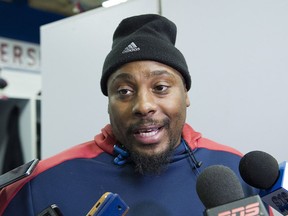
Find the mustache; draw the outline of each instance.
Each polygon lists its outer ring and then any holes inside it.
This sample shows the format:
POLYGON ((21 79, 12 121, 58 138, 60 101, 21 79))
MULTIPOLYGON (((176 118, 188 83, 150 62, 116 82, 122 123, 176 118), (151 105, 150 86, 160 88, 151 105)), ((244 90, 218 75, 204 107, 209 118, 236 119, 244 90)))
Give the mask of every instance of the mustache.
POLYGON ((149 119, 141 120, 137 122, 132 124, 127 128, 127 132, 128 134, 132 134, 140 128, 144 126, 150 125, 149 126, 157 125, 159 126, 159 125, 164 128, 169 128, 170 122, 171 121, 167 118, 166 118, 163 120, 156 120, 151 118, 149 119))

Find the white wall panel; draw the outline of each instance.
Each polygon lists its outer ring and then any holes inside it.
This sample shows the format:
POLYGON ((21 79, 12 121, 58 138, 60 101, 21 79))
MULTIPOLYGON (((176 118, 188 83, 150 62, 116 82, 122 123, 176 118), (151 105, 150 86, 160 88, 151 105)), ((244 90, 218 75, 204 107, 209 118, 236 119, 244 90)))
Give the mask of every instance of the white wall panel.
POLYGON ((288 30, 287 26, 288 14, 288 2, 284 0, 256 0, 252 1, 208 0, 201 1, 195 0, 164 0, 162 4, 162 13, 177 23, 179 31, 179 36, 177 42, 179 48, 186 56, 192 76, 192 88, 190 92, 191 104, 188 116, 188 120, 196 130, 202 132, 204 136, 225 144, 233 146, 245 153, 252 150, 259 149, 270 153, 280 161, 287 160, 288 120, 288 87, 287 83, 288 77, 288 30))

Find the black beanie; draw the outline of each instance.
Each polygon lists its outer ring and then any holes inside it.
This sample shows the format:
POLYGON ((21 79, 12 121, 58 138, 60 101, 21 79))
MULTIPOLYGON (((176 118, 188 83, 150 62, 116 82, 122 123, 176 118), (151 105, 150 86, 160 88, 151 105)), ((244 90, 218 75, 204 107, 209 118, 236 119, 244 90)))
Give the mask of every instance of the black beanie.
POLYGON ((186 84, 186 89, 189 90, 191 86, 191 79, 185 59, 181 52, 174 46, 176 39, 177 29, 176 25, 165 17, 155 14, 148 14, 144 15, 140 15, 127 18, 120 23, 114 33, 113 38, 112 50, 110 52, 107 56, 104 63, 101 80, 101 89, 103 94, 107 96, 108 95, 107 86, 108 77, 117 70, 121 66, 132 61, 145 60, 150 60, 162 63, 171 67, 181 73, 186 84))

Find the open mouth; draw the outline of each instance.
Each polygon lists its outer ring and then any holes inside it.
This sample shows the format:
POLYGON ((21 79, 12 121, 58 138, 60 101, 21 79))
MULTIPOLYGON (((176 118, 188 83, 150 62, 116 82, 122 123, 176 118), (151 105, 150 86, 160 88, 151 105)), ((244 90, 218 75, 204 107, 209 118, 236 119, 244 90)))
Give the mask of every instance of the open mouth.
POLYGON ((133 134, 144 137, 149 137, 154 136, 164 127, 154 127, 152 128, 140 129, 134 132, 136 133, 133 134))
POLYGON ((156 144, 160 142, 163 138, 164 134, 163 133, 164 126, 158 126, 152 125, 154 126, 149 126, 138 128, 135 130, 134 131, 134 136, 136 140, 140 143, 145 144, 156 144))

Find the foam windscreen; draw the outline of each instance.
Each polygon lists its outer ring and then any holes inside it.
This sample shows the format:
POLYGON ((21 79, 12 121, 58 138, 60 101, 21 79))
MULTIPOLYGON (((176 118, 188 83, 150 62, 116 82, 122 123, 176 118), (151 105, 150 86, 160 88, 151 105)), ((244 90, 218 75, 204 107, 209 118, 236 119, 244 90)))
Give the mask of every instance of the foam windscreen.
POLYGON ((277 160, 269 154, 261 151, 252 151, 242 156, 244 157, 240 160, 239 167, 239 171, 241 176, 246 183, 254 187, 261 189, 267 189, 273 186, 276 181, 277 181, 279 174, 279 166, 277 160))
POLYGON ((244 194, 241 183, 240 183, 238 178, 234 172, 228 167, 221 165, 214 165, 208 167, 198 176, 196 184, 196 189, 199 197, 202 202, 207 209, 213 208, 217 206, 223 205, 230 202, 244 198, 244 194))

